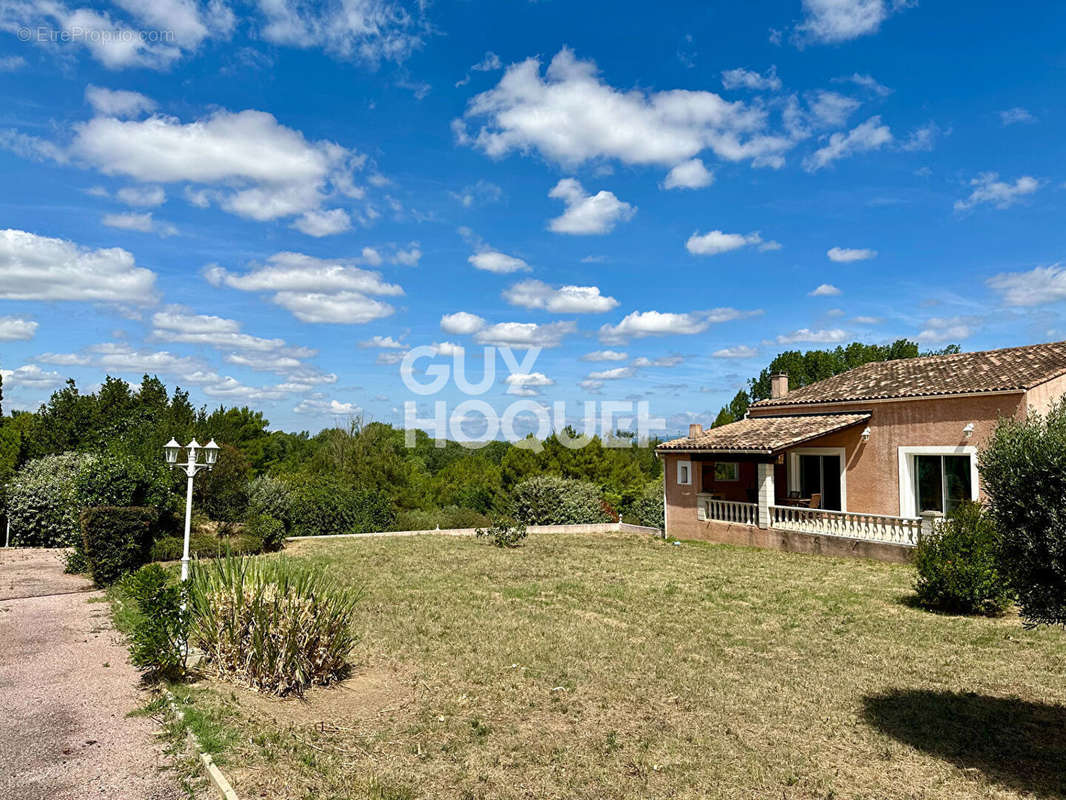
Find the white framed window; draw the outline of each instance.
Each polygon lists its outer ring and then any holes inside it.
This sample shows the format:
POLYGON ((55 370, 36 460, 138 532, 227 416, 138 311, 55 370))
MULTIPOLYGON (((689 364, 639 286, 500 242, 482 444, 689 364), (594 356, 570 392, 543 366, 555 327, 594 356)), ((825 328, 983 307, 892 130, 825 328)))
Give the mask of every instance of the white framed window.
POLYGON ((716 462, 714 466, 714 471, 713 475, 715 481, 731 482, 735 482, 739 480, 739 462, 716 462))
POLYGON ((679 460, 677 464, 677 481, 678 485, 692 485, 692 462, 688 460, 679 460))
POLYGON ((973 446, 909 446, 898 448, 899 472, 900 516, 913 517, 924 511, 935 511, 946 514, 951 512, 960 502, 979 499, 979 479, 977 469, 977 448, 973 446))

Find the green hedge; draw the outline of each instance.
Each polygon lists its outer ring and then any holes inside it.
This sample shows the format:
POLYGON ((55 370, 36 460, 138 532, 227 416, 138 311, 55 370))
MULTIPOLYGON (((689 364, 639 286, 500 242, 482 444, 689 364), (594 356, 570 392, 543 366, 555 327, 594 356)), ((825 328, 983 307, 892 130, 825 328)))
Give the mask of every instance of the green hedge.
POLYGON ((397 514, 392 529, 401 531, 406 530, 432 530, 438 527, 442 529, 467 528, 483 528, 491 525, 492 521, 489 517, 473 509, 454 506, 448 506, 438 509, 401 511, 397 514))
POLYGON ((289 480, 292 493, 290 511, 286 526, 291 536, 304 536, 383 531, 391 529, 394 519, 394 513, 387 498, 374 492, 356 489, 330 477, 316 475, 293 478, 289 480))
POLYGON ((600 489, 592 483, 548 475, 528 479, 516 485, 513 491, 514 516, 517 521, 527 525, 568 524, 581 524, 611 522, 615 519, 602 501, 600 489))
POLYGON ((109 585, 126 573, 133 571, 147 562, 154 529, 158 519, 158 512, 154 508, 101 506, 84 509, 81 515, 83 550, 89 573, 96 584, 102 586, 109 585))

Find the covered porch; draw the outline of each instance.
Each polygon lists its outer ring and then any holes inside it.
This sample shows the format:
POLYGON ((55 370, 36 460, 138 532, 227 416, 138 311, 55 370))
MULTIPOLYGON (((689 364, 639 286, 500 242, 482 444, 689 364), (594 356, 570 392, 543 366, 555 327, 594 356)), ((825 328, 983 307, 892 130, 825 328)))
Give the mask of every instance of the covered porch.
POLYGON ((910 547, 916 544, 922 528, 922 518, 882 515, 848 507, 847 478, 849 452, 864 443, 863 432, 871 415, 867 413, 751 417, 707 432, 694 425, 687 439, 674 442, 667 452, 677 453, 678 483, 683 485, 686 471, 694 492, 696 520, 751 528, 845 538, 910 547))

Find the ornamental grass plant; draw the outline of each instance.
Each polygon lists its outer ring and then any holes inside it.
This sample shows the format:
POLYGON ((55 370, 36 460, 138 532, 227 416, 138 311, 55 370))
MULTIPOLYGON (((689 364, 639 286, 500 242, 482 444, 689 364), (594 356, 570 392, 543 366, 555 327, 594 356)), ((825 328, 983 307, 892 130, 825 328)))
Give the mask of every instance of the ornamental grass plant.
POLYGON ((359 593, 336 585, 319 570, 289 560, 228 556, 208 562, 198 562, 190 577, 189 596, 191 619, 190 637, 202 650, 208 664, 216 670, 218 676, 243 683, 258 691, 283 696, 291 693, 300 695, 311 685, 328 685, 343 676, 347 668, 347 657, 358 638, 352 622, 359 593))

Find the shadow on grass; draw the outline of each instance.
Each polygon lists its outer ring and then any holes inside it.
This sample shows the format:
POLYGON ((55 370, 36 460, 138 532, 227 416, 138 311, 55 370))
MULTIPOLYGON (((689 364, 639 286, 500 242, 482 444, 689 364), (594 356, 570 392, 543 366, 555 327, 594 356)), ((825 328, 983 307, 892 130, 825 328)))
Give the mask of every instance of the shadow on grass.
POLYGON ((963 768, 980 770, 987 778, 1020 792, 1053 798, 1066 798, 1066 707, 967 693, 921 690, 899 690, 864 698, 866 721, 896 739, 963 768))

